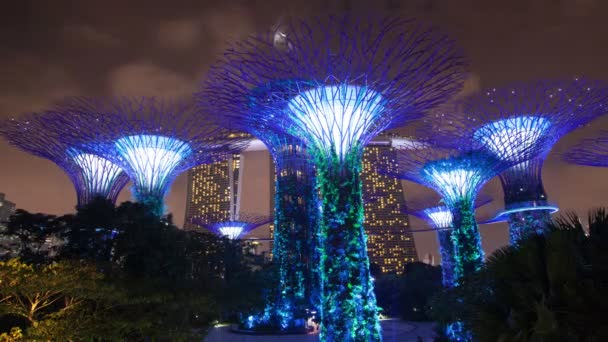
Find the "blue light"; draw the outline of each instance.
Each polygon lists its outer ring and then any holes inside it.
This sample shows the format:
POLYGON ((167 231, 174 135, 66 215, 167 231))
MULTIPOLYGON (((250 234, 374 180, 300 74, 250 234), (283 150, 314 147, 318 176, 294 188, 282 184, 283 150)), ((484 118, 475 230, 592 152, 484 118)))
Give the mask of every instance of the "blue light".
POLYGON ((84 183, 87 189, 90 194, 107 194, 114 185, 117 178, 122 172, 122 169, 108 160, 93 154, 85 153, 79 151, 75 149, 68 149, 66 152, 72 159, 77 166, 81 169, 84 183))
POLYGON ((552 124, 550 120, 541 116, 517 116, 495 121, 494 121, 483 126, 475 131, 474 137, 499 158, 507 160, 512 160, 526 154, 526 151, 536 144, 541 137, 548 131, 552 124))
POLYGON ((223 226, 225 227, 221 227, 218 229, 222 236, 227 237, 230 239, 236 239, 240 236, 243 231, 243 227, 241 226, 223 226))
POLYGON ((434 228, 439 229, 451 228, 452 224, 453 216, 451 211, 447 207, 443 206, 439 206, 435 207, 428 208, 423 210, 423 212, 428 218, 431 221, 434 228))
POLYGON ((461 168, 450 169, 442 165, 442 167, 435 167, 431 166, 422 169, 422 174, 425 179, 435 185, 436 188, 442 193, 445 200, 451 202, 461 198, 471 197, 476 191, 477 186, 483 181, 479 176, 479 172, 472 170, 461 168))
POLYGON ((362 137, 366 136, 370 128, 377 124, 377 118, 384 109, 381 95, 364 86, 354 86, 345 84, 336 86, 324 86, 304 91, 289 101, 288 108, 296 129, 312 136, 312 141, 308 141, 309 145, 315 146, 329 154, 333 150, 341 158, 350 151, 351 147, 359 143, 362 137))
POLYGON ((132 135, 115 140, 115 145, 118 151, 130 169, 130 175, 139 190, 145 190, 150 191, 157 190, 164 192, 165 188, 172 180, 170 176, 175 169, 184 159, 192 153, 191 149, 188 143, 180 140, 168 137, 155 135, 132 135))
POLYGON ((522 212, 535 211, 547 211, 551 214, 559 211, 559 207, 551 205, 531 205, 527 206, 523 206, 515 208, 505 210, 501 212, 493 219, 486 223, 495 223, 509 220, 509 215, 522 212))

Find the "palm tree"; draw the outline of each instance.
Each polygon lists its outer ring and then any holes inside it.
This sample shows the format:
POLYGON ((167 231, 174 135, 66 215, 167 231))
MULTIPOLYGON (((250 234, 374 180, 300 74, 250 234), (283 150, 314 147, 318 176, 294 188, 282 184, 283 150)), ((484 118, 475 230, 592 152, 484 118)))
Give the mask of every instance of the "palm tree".
POLYGON ((550 226, 551 232, 545 236, 533 236, 521 242, 519 246, 512 246, 499 250, 489 257, 483 270, 467 279, 462 286, 444 293, 435 303, 434 312, 449 304, 453 314, 467 326, 478 341, 603 341, 608 339, 608 328, 604 326, 608 309, 608 216, 605 208, 591 211, 588 218, 589 228, 587 233, 577 215, 569 214, 556 220, 550 226))

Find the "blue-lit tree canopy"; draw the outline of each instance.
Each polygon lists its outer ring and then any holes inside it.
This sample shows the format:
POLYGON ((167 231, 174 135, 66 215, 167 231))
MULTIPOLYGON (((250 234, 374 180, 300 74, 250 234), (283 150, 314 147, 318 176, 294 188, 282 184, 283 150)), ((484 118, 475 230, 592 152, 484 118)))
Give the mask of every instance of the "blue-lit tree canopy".
POLYGON ((587 81, 579 79, 512 84, 499 89, 489 89, 464 99, 461 110, 465 115, 452 117, 461 124, 460 128, 496 155, 516 163, 500 175, 505 197, 505 209, 495 221, 505 219, 509 221, 510 229, 510 239, 512 244, 531 234, 544 232, 551 213, 557 211, 557 207, 548 202, 541 176, 543 163, 555 143, 563 136, 576 128, 586 124, 606 111, 608 107, 608 85, 604 82, 587 81), (531 159, 520 152, 527 149, 535 149, 531 159), (520 159, 524 155, 526 160, 520 159))
POLYGON ((77 205, 81 206, 86 204, 96 196, 100 196, 115 202, 119 193, 128 181, 128 177, 118 165, 94 153, 88 153, 81 149, 78 143, 71 138, 67 131, 72 128, 53 124, 54 113, 49 112, 34 114, 29 114, 17 119, 10 119, 3 121, 0 125, 0 133, 7 139, 9 143, 31 154, 50 160, 60 167, 68 176, 73 184, 77 195, 77 205))
POLYGON ((241 239, 250 232, 256 228, 273 221, 271 217, 262 215, 257 215, 249 213, 241 213, 233 215, 228 220, 216 222, 208 220, 204 218, 198 218, 194 219, 193 223, 207 229, 221 237, 225 237, 232 240, 241 239))
POLYGON ((585 139, 573 147, 562 156, 564 160, 570 163, 578 165, 598 167, 608 167, 608 131, 602 131, 596 136, 585 139))
POLYGON ((304 143, 315 164, 322 207, 320 234, 320 252, 322 297, 321 314, 321 339, 331 341, 381 341, 377 310, 370 274, 363 223, 363 206, 359 176, 363 148, 372 138, 385 129, 404 125, 425 111, 443 102, 460 90, 465 74, 465 61, 452 40, 436 30, 415 20, 390 17, 384 18, 362 18, 346 16, 329 16, 306 20, 290 19, 281 25, 281 31, 273 30, 239 42, 225 52, 222 60, 213 67, 199 95, 207 110, 218 115, 249 116, 278 132, 290 135, 304 143))
POLYGON ((141 98, 120 98, 106 99, 76 98, 70 99, 55 108, 57 125, 71 127, 71 138, 88 152, 101 156, 119 166, 127 173, 133 182, 133 194, 137 200, 148 205, 156 215, 162 215, 164 211, 164 197, 176 176, 195 165, 216 161, 225 158, 228 154, 242 150, 245 142, 240 135, 233 135, 213 124, 189 102, 166 102, 153 98, 141 98))

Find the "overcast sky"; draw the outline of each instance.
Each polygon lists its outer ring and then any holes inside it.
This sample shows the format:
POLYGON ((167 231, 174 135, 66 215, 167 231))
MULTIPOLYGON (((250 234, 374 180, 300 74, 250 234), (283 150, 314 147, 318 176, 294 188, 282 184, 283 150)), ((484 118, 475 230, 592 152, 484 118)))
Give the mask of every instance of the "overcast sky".
MULTIPOLYGON (((318 1, 314 0, 180 1, 56 1, 21 1, 3 3, 0 19, 0 117, 4 118, 42 109, 66 96, 147 95, 174 97, 188 96, 194 91, 209 66, 229 41, 274 24, 287 15, 347 10, 364 11, 388 9, 394 14, 421 17, 437 25, 459 41, 471 59, 473 75, 467 91, 500 85, 511 81, 580 76, 602 79, 608 79, 608 46, 605 39, 608 35, 608 1, 600 0, 458 0, 318 1)), ((55 165, 12 148, 2 141, 0 145, 0 191, 21 208, 31 211, 59 214, 73 211, 75 194, 68 179, 55 165)), ((563 210, 576 210, 583 214, 592 206, 608 205, 608 170, 571 166, 560 163, 557 153, 583 137, 608 126, 608 119, 601 119, 590 126, 573 133, 558 143, 545 166, 543 176, 549 199, 558 203, 563 210)), ((251 183, 251 195, 244 197, 243 208, 260 209, 258 203, 268 203, 269 192, 258 191, 260 184, 268 184, 267 155, 256 153, 250 156, 245 181, 251 183)), ((185 198, 185 174, 176 180, 168 197, 169 208, 179 225, 183 222, 185 198)), ((506 225, 481 227, 485 250, 490 251, 507 242, 506 225)), ((420 256, 436 249, 433 233, 415 234, 420 256)), ((498 199, 486 211, 498 210, 502 204, 500 186, 494 180, 486 190, 498 199)), ((417 199, 428 194, 428 190, 405 182, 407 198, 417 199)), ((123 191, 121 201, 129 198, 128 191, 123 191)), ((413 225, 420 227, 422 223, 412 219, 413 225)))

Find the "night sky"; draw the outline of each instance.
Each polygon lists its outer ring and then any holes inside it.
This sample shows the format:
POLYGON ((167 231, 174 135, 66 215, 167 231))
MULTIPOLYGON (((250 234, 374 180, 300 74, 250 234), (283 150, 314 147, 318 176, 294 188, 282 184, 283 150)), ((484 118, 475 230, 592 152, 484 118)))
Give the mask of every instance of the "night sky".
MULTIPOLYGON (((66 96, 149 95, 173 97, 189 96, 196 88, 209 66, 230 40, 277 23, 285 15, 332 12, 343 10, 364 11, 388 9, 393 13, 420 17, 437 25, 460 42, 472 61, 472 75, 467 87, 467 93, 485 87, 499 86, 507 82, 552 77, 570 78, 576 76, 608 80, 608 20, 608 1, 602 0, 459 0, 317 1, 313 0, 185 1, 31 1, 22 0, 4 3, 0 15, 0 119, 43 109, 66 96)), ((67 177, 52 163, 29 155, 9 146, 3 140, 0 144, 0 190, 19 207, 30 211, 61 214, 73 211, 75 193, 67 177)), ((608 170, 571 166, 561 163, 558 154, 580 138, 608 127, 607 116, 564 138, 557 144, 544 167, 543 178, 550 200, 555 201, 564 210, 575 210, 583 215, 590 207, 608 205, 608 170)), ((267 154, 253 153, 247 157, 250 166, 244 178, 251 189, 242 202, 243 209, 262 209, 259 203, 268 203, 269 192, 263 189, 269 180, 267 154)), ((169 208, 179 226, 183 222, 186 178, 183 174, 176 181, 168 198, 169 208)), ((508 238, 505 224, 481 227, 484 247, 488 252, 506 243, 508 238)), ((437 250, 433 233, 419 233, 415 236, 420 256, 437 250)), ((488 216, 502 206, 502 195, 498 181, 494 180, 484 189, 498 200, 481 212, 488 216)), ((419 199, 431 191, 405 182, 407 199, 419 199)), ((124 191, 119 200, 129 199, 129 191, 124 191)), ((411 220, 414 227, 422 227, 421 221, 411 220)))

